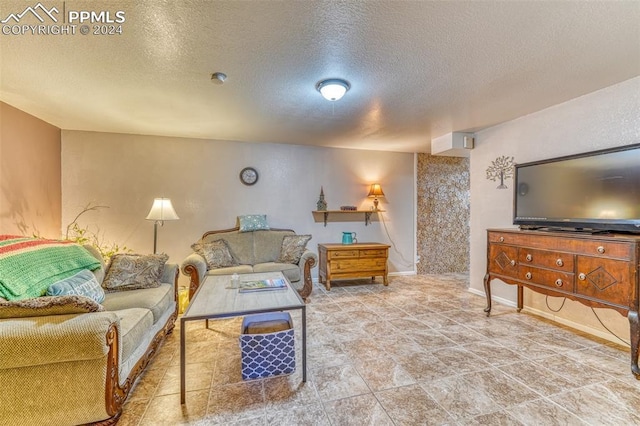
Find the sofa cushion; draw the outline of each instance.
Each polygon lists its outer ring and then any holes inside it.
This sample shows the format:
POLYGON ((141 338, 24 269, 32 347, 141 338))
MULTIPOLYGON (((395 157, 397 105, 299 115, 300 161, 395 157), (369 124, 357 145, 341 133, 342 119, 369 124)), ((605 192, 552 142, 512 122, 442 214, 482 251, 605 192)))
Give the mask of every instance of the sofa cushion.
POLYGON ((165 264, 168 259, 168 255, 164 254, 152 255, 126 254, 117 254, 112 257, 103 285, 104 288, 110 291, 117 291, 159 287, 165 264))
POLYGON ((100 264, 99 268, 92 271, 96 278, 98 283, 102 284, 105 276, 106 270, 106 265, 103 257, 100 251, 94 246, 90 244, 83 244, 83 247, 94 257, 99 260, 100 264))
POLYGON ((119 292, 107 293, 103 305, 106 310, 111 311, 119 311, 124 309, 137 308, 145 308, 151 310, 153 317, 153 323, 156 323, 168 308, 174 297, 174 285, 165 283, 155 288, 133 290, 125 292, 119 292))
POLYGON ((298 264, 308 242, 313 237, 310 235, 288 235, 283 238, 279 257, 277 261, 283 263, 298 264))
POLYGON ((276 272, 281 271, 290 282, 300 281, 301 275, 300 268, 296 265, 287 263, 267 262, 254 265, 253 272, 257 273, 266 272, 276 272))
POLYGON ((0 301, 0 319, 7 318, 32 317, 55 315, 73 314, 104 311, 104 307, 93 300, 86 297, 75 295, 66 295, 64 296, 47 296, 21 300, 17 301, 0 301))
POLYGON ((254 252, 253 248, 254 232, 239 233, 238 231, 232 231, 220 233, 212 234, 203 239, 203 242, 210 242, 221 239, 225 239, 227 242, 234 257, 238 264, 245 265, 254 265, 254 252))
POLYGON ((95 275, 89 270, 82 270, 74 275, 52 284, 47 290, 46 295, 51 296, 75 295, 84 296, 94 300, 95 302, 100 303, 104 300, 105 293, 97 280, 95 275))
POLYGON ((208 269, 235 266, 237 263, 232 254, 227 241, 223 239, 219 239, 212 242, 205 243, 201 242, 194 243, 191 247, 193 250, 204 258, 207 264, 208 269))
POLYGON ((235 273, 241 274, 251 273, 255 271, 251 265, 238 265, 238 266, 209 270, 206 275, 231 275, 235 273))
POLYGON ((258 231, 254 232, 253 248, 255 257, 254 264, 269 262, 274 262, 278 259, 283 238, 288 235, 296 235, 291 231, 283 231, 272 230, 268 231, 258 231))
POLYGON ((238 216, 238 222, 239 232, 250 232, 260 230, 270 230, 267 220, 266 215, 254 214, 252 215, 246 215, 238 216))
POLYGON ((150 310, 143 308, 133 308, 120 310, 114 312, 118 317, 120 321, 121 345, 122 349, 121 358, 125 362, 134 352, 142 340, 143 341, 146 333, 151 329, 154 320, 153 315, 150 310))

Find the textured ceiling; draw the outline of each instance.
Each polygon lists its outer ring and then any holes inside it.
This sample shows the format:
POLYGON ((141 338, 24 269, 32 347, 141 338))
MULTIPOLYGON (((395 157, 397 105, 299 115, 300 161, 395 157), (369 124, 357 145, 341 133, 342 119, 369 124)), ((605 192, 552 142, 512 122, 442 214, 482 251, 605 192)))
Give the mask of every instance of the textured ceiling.
MULTIPOLYGON (((283 1, 55 1, 42 0, 43 6, 68 10, 124 11, 123 35, 0 35, 0 99, 61 128, 69 129, 229 140, 301 144, 411 152, 428 152, 431 138, 454 131, 474 131, 536 111, 640 75, 640 1, 532 1, 528 2, 458 1, 347 1, 343 2, 283 1), (342 100, 332 103, 324 100, 314 88, 319 80, 332 77, 348 79, 352 87, 342 100), (213 85, 209 75, 217 70, 229 75, 224 85, 213 85)), ((0 20, 38 1, 0 1, 0 20)), ((31 16, 24 16, 21 23, 39 23, 31 16)))

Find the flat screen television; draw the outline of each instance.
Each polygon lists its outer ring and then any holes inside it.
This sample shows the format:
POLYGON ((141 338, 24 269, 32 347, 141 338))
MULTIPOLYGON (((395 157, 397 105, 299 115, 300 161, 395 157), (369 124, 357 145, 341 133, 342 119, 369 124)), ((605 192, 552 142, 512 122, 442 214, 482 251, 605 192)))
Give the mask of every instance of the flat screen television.
POLYGON ((515 165, 514 202, 514 224, 526 229, 535 229, 625 232, 640 233, 640 143, 609 149, 515 165))

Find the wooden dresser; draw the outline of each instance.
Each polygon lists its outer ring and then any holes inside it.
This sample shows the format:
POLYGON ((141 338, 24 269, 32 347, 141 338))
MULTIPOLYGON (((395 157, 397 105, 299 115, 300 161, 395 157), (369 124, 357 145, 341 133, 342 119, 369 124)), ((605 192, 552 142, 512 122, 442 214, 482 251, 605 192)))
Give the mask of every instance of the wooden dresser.
POLYGON ((639 302, 639 286, 638 269, 640 265, 640 236, 621 234, 604 234, 596 235, 574 232, 531 231, 512 229, 489 229, 487 237, 487 272, 484 279, 484 285, 487 298, 487 307, 485 311, 489 315, 491 308, 490 282, 496 277, 506 283, 518 286, 517 307, 519 312, 523 305, 523 287, 551 296, 568 298, 592 307, 611 308, 626 316, 630 324, 631 346, 631 369, 636 378, 640 379, 640 370, 638 366, 638 354, 640 341, 639 302))
POLYGON ((331 290, 331 279, 364 277, 371 276, 373 280, 377 276, 382 276, 384 285, 388 285, 388 269, 387 265, 389 245, 377 243, 357 243, 345 245, 341 244, 330 244, 318 244, 319 266, 319 276, 320 282, 325 284, 326 289, 331 290))

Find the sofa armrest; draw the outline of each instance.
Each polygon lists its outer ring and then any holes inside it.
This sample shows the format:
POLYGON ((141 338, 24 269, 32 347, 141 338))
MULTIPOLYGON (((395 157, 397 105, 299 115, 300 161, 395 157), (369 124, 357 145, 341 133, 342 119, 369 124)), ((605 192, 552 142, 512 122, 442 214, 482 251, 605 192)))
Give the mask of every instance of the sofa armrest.
POLYGON ((318 259, 317 254, 307 249, 306 248, 302 255, 298 264, 300 268, 302 277, 304 281, 303 288, 299 292, 300 296, 307 302, 307 298, 311 293, 313 289, 313 285, 311 275, 311 269, 318 263, 318 259))
POLYGON ((189 298, 191 299, 203 280, 207 270, 207 265, 205 259, 197 253, 193 253, 183 260, 181 267, 182 273, 190 277, 189 294, 189 298))
POLYGON ((106 311, 81 314, 43 316, 0 320, 0 369, 6 369, 27 367, 65 362, 104 358, 110 350, 105 337, 113 323, 119 328, 119 319, 115 313, 106 311))

